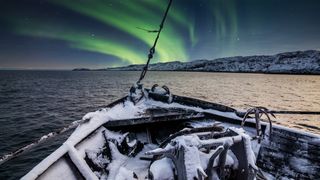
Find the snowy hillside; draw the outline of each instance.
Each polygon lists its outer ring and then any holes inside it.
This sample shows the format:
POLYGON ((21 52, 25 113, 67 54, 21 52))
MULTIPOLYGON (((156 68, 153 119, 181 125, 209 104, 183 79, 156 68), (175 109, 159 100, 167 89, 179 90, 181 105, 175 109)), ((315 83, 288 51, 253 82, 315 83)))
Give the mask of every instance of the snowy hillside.
MULTIPOLYGON (((150 70, 159 71, 194 71, 217 72, 246 72, 269 73, 283 73, 306 74, 320 74, 320 51, 311 50, 307 51, 300 51, 281 53, 276 55, 266 56, 246 56, 244 57, 240 56, 234 57, 222 58, 211 60, 198 60, 184 63, 177 61, 165 63, 161 63, 151 64, 149 68, 150 70)), ((106 70, 123 70, 140 71, 144 65, 130 65, 130 66, 114 68, 109 68, 106 70)))

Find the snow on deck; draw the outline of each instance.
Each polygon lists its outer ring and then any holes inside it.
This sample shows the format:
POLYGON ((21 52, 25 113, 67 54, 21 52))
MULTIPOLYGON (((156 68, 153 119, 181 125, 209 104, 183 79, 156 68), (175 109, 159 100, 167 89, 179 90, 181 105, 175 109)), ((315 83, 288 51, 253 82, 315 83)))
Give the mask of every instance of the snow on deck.
MULTIPOLYGON (((145 116, 146 110, 152 108, 165 108, 163 109, 175 108, 191 110, 198 112, 204 112, 238 120, 241 120, 235 113, 231 112, 221 112, 216 110, 208 109, 203 109, 199 107, 192 107, 176 103, 169 104, 144 98, 136 104, 134 104, 128 100, 122 103, 118 104, 111 108, 104 108, 94 112, 87 113, 83 118, 84 123, 80 124, 64 144, 55 151, 36 166, 28 173, 21 179, 36 179, 40 175, 46 170, 61 157, 68 153, 72 160, 78 168, 83 170, 82 175, 86 177, 93 177, 93 173, 84 162, 83 157, 84 159, 85 154, 83 146, 79 147, 75 146, 84 139, 88 137, 91 133, 95 131, 104 124, 109 121, 114 121, 124 119, 128 119, 141 117, 145 116)), ((246 148, 249 149, 253 148, 254 151, 248 151, 249 163, 255 168, 255 155, 260 147, 255 143, 250 143, 246 142, 246 148)), ((94 147, 93 149, 101 147, 101 143, 96 144, 92 144, 88 147, 94 147)), ((118 165, 120 171, 126 171, 126 169, 122 169, 118 165)), ((167 160, 163 160, 163 164, 167 160)), ((244 134, 238 130, 239 133, 244 134)), ((102 142, 100 139, 98 142, 102 142)), ((114 175, 115 178, 118 175, 114 175)), ((161 167, 161 162, 159 166, 161 167)))

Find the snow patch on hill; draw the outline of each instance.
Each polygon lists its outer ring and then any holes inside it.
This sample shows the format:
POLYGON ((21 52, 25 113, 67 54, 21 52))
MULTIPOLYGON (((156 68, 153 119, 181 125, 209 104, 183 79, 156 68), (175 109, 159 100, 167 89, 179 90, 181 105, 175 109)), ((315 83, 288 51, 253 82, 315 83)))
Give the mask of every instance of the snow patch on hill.
MULTIPOLYGON (((193 71, 216 72, 243 72, 266 73, 272 73, 305 74, 320 74, 320 51, 312 50, 306 51, 299 51, 282 53, 274 55, 266 56, 240 56, 224 58, 220 58, 212 60, 198 60, 184 63, 177 61, 172 62, 151 64, 149 67, 149 70, 160 71, 193 71)), ((131 65, 125 67, 109 68, 106 70, 121 70, 140 71, 143 67, 143 65, 131 65)))

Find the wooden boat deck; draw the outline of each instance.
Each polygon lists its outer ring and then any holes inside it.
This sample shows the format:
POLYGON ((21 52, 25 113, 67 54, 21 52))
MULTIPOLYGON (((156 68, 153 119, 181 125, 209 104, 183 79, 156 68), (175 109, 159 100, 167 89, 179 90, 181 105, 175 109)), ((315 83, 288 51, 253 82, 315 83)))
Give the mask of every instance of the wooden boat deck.
MULTIPOLYGON (((144 129, 153 133, 153 137, 149 137, 153 143, 158 143, 164 140, 164 136, 178 131, 186 127, 189 122, 197 122, 208 121, 213 124, 221 121, 221 126, 229 127, 234 126, 239 127, 241 123, 241 114, 237 114, 236 110, 225 106, 185 97, 177 96, 173 96, 173 102, 186 106, 200 108, 204 111, 197 111, 196 108, 170 108, 152 107, 146 110, 139 118, 121 119, 106 122, 102 126, 95 130, 84 139, 78 142, 74 147, 79 147, 88 142, 90 138, 95 136, 98 131, 101 132, 101 128, 106 128, 111 130, 140 132, 144 129), (222 113, 214 113, 205 110, 214 110, 222 113), (234 115, 230 117, 230 113, 234 115)), ((263 172, 267 172, 276 178, 315 179, 320 178, 320 136, 315 135, 278 126, 274 126, 270 139, 266 137, 262 142, 257 158, 257 165, 263 172)), ((46 177, 48 173, 54 173, 57 169, 61 169, 61 165, 69 171, 71 177, 75 177, 79 179, 84 179, 83 175, 76 165, 74 165, 67 152, 66 152, 55 162, 48 167, 42 174, 39 174, 38 178, 46 177)), ((150 93, 148 96, 157 101, 167 102, 168 97, 150 93)), ((249 121, 246 125, 245 130, 251 130, 251 136, 255 129, 255 122, 249 121)), ((113 103, 106 107, 111 108, 116 105, 124 102, 127 98, 123 98, 113 103)), ((266 131, 267 123, 262 123, 262 130, 266 131)))

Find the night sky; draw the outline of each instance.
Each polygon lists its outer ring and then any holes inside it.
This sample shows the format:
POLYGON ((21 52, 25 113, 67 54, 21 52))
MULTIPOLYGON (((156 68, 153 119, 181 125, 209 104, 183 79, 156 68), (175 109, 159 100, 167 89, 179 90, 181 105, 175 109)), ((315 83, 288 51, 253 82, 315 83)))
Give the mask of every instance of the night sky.
MULTIPOLYGON (((144 63, 147 57, 147 52, 154 40, 155 34, 140 29, 157 30, 167 4, 167 0, 49 0, 8 0, 0 2, 0 69, 16 68, 29 69, 70 69, 79 67, 94 68, 101 68, 144 63)), ((315 49, 320 50, 320 0, 174 0, 166 23, 156 49, 156 55, 153 62, 186 61, 243 55, 265 55, 288 51, 315 49)))

